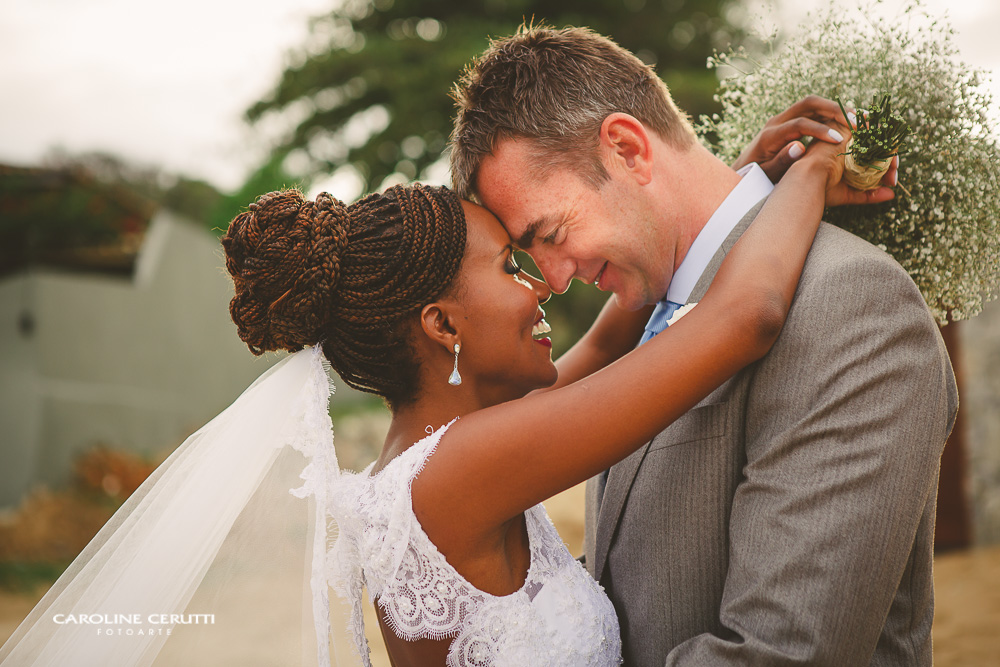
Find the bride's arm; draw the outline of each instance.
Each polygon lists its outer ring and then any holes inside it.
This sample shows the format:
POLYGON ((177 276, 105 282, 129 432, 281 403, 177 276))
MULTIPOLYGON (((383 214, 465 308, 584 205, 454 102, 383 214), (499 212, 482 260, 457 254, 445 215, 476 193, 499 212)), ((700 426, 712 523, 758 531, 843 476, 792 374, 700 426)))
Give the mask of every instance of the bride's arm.
POLYGON ((818 146, 789 170, 754 222, 726 258, 708 292, 697 307, 655 339, 589 377, 560 389, 491 407, 466 416, 453 425, 413 486, 413 501, 429 534, 467 534, 490 530, 538 502, 588 478, 631 453, 697 403, 738 370, 766 354, 780 332, 792 300, 801 270, 828 198, 857 197, 838 185, 843 161, 831 158, 839 147, 818 146))

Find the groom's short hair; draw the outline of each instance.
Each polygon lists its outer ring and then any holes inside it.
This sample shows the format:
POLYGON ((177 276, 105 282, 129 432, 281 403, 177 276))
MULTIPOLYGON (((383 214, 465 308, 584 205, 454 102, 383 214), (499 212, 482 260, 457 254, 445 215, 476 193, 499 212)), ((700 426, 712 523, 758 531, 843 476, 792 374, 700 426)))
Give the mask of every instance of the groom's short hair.
POLYGON ((452 90, 458 109, 451 138, 451 164, 453 187, 460 196, 470 199, 475 193, 475 180, 481 162, 502 140, 516 138, 532 139, 537 174, 557 166, 571 168, 596 189, 608 176, 598 150, 599 131, 605 118, 615 112, 629 113, 669 143, 679 147, 689 146, 696 140, 689 118, 675 105, 666 86, 651 67, 609 39, 586 28, 555 29, 545 26, 522 25, 513 36, 492 40, 488 48, 468 66, 452 90))

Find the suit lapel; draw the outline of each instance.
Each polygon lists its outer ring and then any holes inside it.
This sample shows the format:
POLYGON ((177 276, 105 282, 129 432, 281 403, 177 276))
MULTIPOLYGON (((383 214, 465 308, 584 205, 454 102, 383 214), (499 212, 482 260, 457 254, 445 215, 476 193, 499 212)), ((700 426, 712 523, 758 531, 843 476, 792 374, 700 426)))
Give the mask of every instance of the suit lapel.
MULTIPOLYGON (((597 581, 601 580, 609 551, 628 496, 638 472, 650 448, 651 441, 627 458, 610 469, 606 486, 598 515, 595 544, 595 558, 593 574, 597 581)), ((749 226, 760 211, 766 198, 751 208, 725 239, 696 284, 689 299, 689 303, 694 303, 700 300, 706 293, 725 257, 749 226)))
POLYGON ((639 450, 610 469, 606 487, 598 515, 596 539, 594 576, 596 580, 600 581, 615 530, 618 524, 624 504, 636 475, 652 443, 648 443, 639 450))
POLYGON ((689 298, 689 303, 695 303, 701 300, 707 291, 727 254, 741 237, 759 213, 765 202, 766 198, 753 206, 734 228, 723 242, 696 283, 689 298))

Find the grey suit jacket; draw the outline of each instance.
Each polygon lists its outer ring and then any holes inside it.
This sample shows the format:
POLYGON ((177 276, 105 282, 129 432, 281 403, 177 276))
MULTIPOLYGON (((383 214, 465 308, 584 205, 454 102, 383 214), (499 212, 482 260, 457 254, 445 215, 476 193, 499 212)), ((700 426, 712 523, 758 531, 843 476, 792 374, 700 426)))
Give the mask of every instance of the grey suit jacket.
MULTIPOLYGON (((602 502, 593 483, 588 485, 586 564, 606 589, 620 617, 626 665, 923 665, 931 663, 932 564, 937 476, 941 451, 953 424, 958 401, 953 372, 939 332, 914 283, 888 255, 845 231, 823 224, 816 236, 783 331, 768 356, 737 374, 636 453, 610 469, 602 502)), ((702 298, 725 255, 759 211, 759 204, 736 228, 710 264, 691 298, 702 298)))

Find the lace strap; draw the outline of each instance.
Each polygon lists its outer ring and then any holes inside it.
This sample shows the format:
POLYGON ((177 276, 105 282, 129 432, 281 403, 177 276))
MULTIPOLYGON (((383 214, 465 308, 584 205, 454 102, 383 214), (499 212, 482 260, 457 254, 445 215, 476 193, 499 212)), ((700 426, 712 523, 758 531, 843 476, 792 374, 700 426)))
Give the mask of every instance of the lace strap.
POLYGON ((324 490, 317 491, 317 500, 322 499, 326 517, 332 525, 330 534, 335 536, 325 551, 324 580, 349 606, 348 630, 353 638, 354 648, 365 665, 369 666, 369 648, 364 631, 362 590, 367 586, 371 599, 381 599, 382 592, 390 587, 406 558, 415 519, 410 493, 410 483, 420 472, 453 420, 416 443, 375 474, 371 474, 372 466, 359 474, 330 469, 307 482, 310 494, 316 486, 325 486, 324 490), (326 478, 326 484, 316 484, 326 478))
POLYGON ((383 588, 395 579, 414 534, 419 525, 414 514, 412 504, 412 482, 422 471, 444 435, 457 418, 419 441, 387 464, 383 470, 370 477, 369 494, 362 499, 362 512, 371 518, 372 530, 384 533, 384 538, 370 543, 370 552, 365 554, 368 559, 365 563, 366 583, 372 598, 379 597, 383 588))

